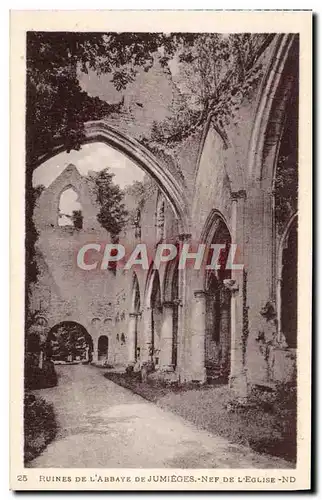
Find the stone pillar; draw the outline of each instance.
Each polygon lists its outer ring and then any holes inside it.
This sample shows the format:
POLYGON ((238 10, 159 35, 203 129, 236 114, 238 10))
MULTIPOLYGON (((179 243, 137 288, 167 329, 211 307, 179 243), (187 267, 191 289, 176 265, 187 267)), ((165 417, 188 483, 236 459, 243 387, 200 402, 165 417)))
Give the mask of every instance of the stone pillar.
POLYGON ((221 340, 220 340, 222 352, 221 364, 222 369, 227 373, 229 358, 229 354, 231 345, 230 341, 231 319, 231 295, 229 291, 224 289, 222 292, 221 302, 220 321, 220 330, 221 340))
POLYGON ((231 299, 231 365, 229 381, 230 387, 236 396, 243 398, 247 396, 247 386, 246 373, 243 361, 243 353, 242 332, 238 327, 240 324, 240 315, 242 315, 242 302, 240 298, 240 291, 237 283, 233 280, 224 280, 227 281, 226 286, 228 286, 232 294, 231 299))
POLYGON ((161 370, 166 371, 172 371, 173 369, 172 359, 173 345, 173 314, 174 302, 168 301, 163 303, 163 314, 162 318, 161 339, 161 343, 160 362, 161 370))
MULTIPOLYGON (((238 397, 243 398, 247 396, 247 385, 246 372, 244 364, 244 357, 243 350, 247 347, 243 345, 243 270, 232 269, 232 280, 224 280, 224 285, 231 293, 231 362, 229 382, 232 392, 238 397)), ((244 209, 245 191, 240 191, 236 193, 232 193, 232 216, 231 220, 232 234, 232 243, 237 245, 239 254, 243 259, 244 255, 243 249, 244 243, 244 209)))
POLYGON ((281 300, 282 286, 282 263, 280 263, 280 268, 278 269, 277 284, 276 302, 276 306, 277 328, 278 328, 277 335, 277 340, 278 342, 282 342, 281 318, 282 316, 282 304, 281 300))
POLYGON ((130 364, 134 364, 136 359, 136 345, 137 323, 137 313, 129 313, 128 332, 127 338, 128 348, 128 363, 130 364))
POLYGON ((192 306, 191 319, 192 338, 191 339, 191 367, 192 379, 204 383, 206 380, 205 353, 206 316, 206 293, 202 290, 196 290, 194 293, 194 298, 192 306))
POLYGON ((142 316, 143 322, 143 334, 144 342, 143 349, 141 355, 141 361, 145 362, 151 360, 150 351, 151 347, 153 346, 152 329, 152 308, 148 307, 143 310, 142 316))
POLYGON ((93 353, 92 362, 97 363, 98 361, 98 338, 94 338, 93 341, 93 353))
POLYGON ((246 355, 247 379, 249 385, 260 384, 265 384, 267 381, 267 362, 258 338, 263 327, 263 318, 260 313, 263 306, 269 301, 273 301, 274 295, 272 285, 273 268, 272 263, 274 248, 272 244, 272 238, 273 234, 272 227, 272 198, 270 194, 262 189, 261 190, 258 185, 248 188, 247 195, 248 199, 247 204, 247 236, 249 240, 247 252, 248 261, 247 278, 247 302, 248 308, 249 330, 246 355))

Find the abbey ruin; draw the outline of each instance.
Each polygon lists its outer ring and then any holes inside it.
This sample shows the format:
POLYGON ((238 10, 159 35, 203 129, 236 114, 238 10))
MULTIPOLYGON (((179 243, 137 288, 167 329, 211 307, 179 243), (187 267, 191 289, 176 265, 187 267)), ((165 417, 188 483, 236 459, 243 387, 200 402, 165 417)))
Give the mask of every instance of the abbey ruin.
MULTIPOLYGON (((86 127, 86 142, 104 142, 128 157, 153 180, 153 186, 143 204, 128 196, 124 201, 137 215, 120 234, 119 242, 133 248, 142 241, 153 251, 160 242, 172 243, 179 248, 185 243, 236 244, 238 248, 238 262, 243 264, 243 270, 209 271, 205 265, 197 272, 191 265, 179 270, 176 259, 157 270, 151 261, 148 271, 139 267, 128 270, 119 268, 87 272, 76 266, 76 255, 81 246, 89 242, 105 243, 111 240, 97 220, 97 208, 84 179, 73 164, 66 168, 40 195, 34 213, 34 220, 38 235, 36 251, 40 275, 32 287, 30 303, 33 311, 38 311, 35 320, 37 329, 47 332, 63 322, 77 323, 86 329, 92 340, 92 362, 124 367, 152 360, 159 377, 172 381, 205 383, 222 379, 237 395, 245 395, 252 385, 273 385, 294 376, 297 342, 297 187, 285 190, 281 168, 288 168, 294 179, 297 175, 298 125, 298 37, 279 33, 260 55, 262 74, 247 99, 242 100, 233 119, 221 126, 209 116, 206 124, 181 140, 170 152, 141 141, 143 117, 131 112, 130 105, 124 111, 103 121, 87 122, 86 127), (71 188, 77 193, 83 221, 76 227, 59 224, 59 201, 65 190, 71 188)), ((60 146, 48 153, 48 158, 61 151, 60 146)), ((48 159, 41 156, 38 166, 48 159)))

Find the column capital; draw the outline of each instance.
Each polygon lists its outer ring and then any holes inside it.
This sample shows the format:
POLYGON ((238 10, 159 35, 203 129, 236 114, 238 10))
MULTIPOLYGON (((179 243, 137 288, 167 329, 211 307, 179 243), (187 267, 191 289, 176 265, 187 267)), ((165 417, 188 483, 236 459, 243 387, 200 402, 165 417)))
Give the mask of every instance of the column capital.
POLYGON ((130 312, 129 315, 130 318, 135 318, 139 316, 141 314, 138 312, 130 312))
POLYGON ((194 297, 197 298, 204 298, 207 294, 208 293, 204 290, 199 289, 201 290, 196 290, 192 293, 194 293, 194 297))

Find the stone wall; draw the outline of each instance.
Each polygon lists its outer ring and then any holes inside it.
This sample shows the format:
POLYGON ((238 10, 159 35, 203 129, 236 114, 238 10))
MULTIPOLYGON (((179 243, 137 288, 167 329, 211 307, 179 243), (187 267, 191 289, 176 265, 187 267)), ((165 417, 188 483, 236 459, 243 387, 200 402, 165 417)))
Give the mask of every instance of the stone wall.
MULTIPOLYGON (((136 329, 136 347, 140 348, 142 358, 147 356, 153 320, 155 331, 154 346, 161 350, 157 357, 160 369, 171 364, 171 339, 174 317, 177 324, 177 361, 174 375, 182 381, 195 380, 206 381, 206 351, 216 353, 206 334, 212 327, 206 317, 206 270, 195 271, 191 265, 178 273, 178 300, 169 299, 173 269, 164 265, 159 272, 160 304, 151 313, 156 274, 152 267, 153 255, 161 234, 157 215, 160 199, 164 200, 164 227, 161 240, 181 244, 211 243, 220 220, 227 227, 233 244, 237 245, 236 262, 244 265, 244 270, 231 271, 231 279, 224 285, 231 298, 230 325, 230 385, 241 395, 251 384, 266 384, 291 377, 295 357, 276 337, 279 318, 268 319, 263 311, 269 302, 276 316, 276 263, 279 241, 275 231, 274 212, 274 175, 288 102, 296 90, 296 41, 294 36, 278 35, 261 57, 262 79, 240 106, 237 114, 222 128, 210 117, 203 127, 166 152, 147 140, 147 130, 143 131, 143 123, 153 108, 155 102, 146 98, 149 88, 146 80, 142 81, 142 94, 135 94, 135 99, 144 100, 144 111, 135 108, 132 101, 127 104, 125 113, 111 118, 113 129, 107 124, 90 124, 88 130, 89 138, 111 141, 147 171, 155 181, 141 205, 135 197, 127 195, 126 202, 131 211, 140 209, 140 225, 129 224, 119 238, 129 252, 140 242, 147 244, 151 267, 145 270, 138 266, 128 272, 118 268, 115 274, 108 270, 102 280, 102 270, 88 273, 74 267, 76 252, 84 242, 106 241, 109 237, 97 222, 97 208, 77 171, 71 167, 64 171, 40 197, 35 213, 35 221, 40 233, 37 248, 42 269, 38 284, 34 287, 33 304, 39 305, 46 295, 46 315, 55 323, 72 318, 84 325, 92 336, 96 346, 98 337, 103 334, 109 337, 109 363, 126 365, 133 357, 133 336, 136 329), (78 192, 84 211, 84 226, 81 232, 57 227, 57 201, 62 191, 71 184, 78 192), (139 288, 140 306, 134 306, 135 287, 139 288), (270 356, 274 350, 275 365, 270 369, 270 356), (135 137, 138 143, 125 137, 135 137)), ((171 108, 169 95, 162 105, 171 108)))

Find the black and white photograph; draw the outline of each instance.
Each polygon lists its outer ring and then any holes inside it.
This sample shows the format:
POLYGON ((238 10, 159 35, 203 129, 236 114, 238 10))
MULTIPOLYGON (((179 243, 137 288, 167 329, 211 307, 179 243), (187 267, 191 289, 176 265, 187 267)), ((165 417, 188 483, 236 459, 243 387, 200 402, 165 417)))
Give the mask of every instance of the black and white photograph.
MULTIPOLYGON (((300 85, 302 33, 275 29, 268 21, 267 30, 236 31, 236 25, 222 31, 215 21, 211 32, 196 23, 197 30, 109 30, 108 15, 105 29, 26 29, 23 81, 25 103, 24 116, 24 160, 15 171, 23 184, 23 216, 20 220, 24 250, 23 281, 23 349, 19 371, 23 387, 21 425, 21 488, 28 488, 28 473, 37 474, 37 489, 75 488, 71 469, 82 469, 82 487, 112 489, 129 479, 128 488, 211 488, 216 489, 293 488, 300 459, 298 444, 307 435, 299 413, 299 381, 309 379, 310 367, 298 361, 310 346, 310 319, 301 315, 301 307, 310 303, 310 291, 300 287, 299 246, 306 233, 301 233, 301 173, 311 177, 311 164, 302 152, 300 103, 303 98, 300 85), (122 469, 137 469, 131 479, 122 478, 122 469)), ((302 258, 310 253, 308 233, 302 258)), ((310 13, 305 13, 303 23, 310 30, 310 13)))

